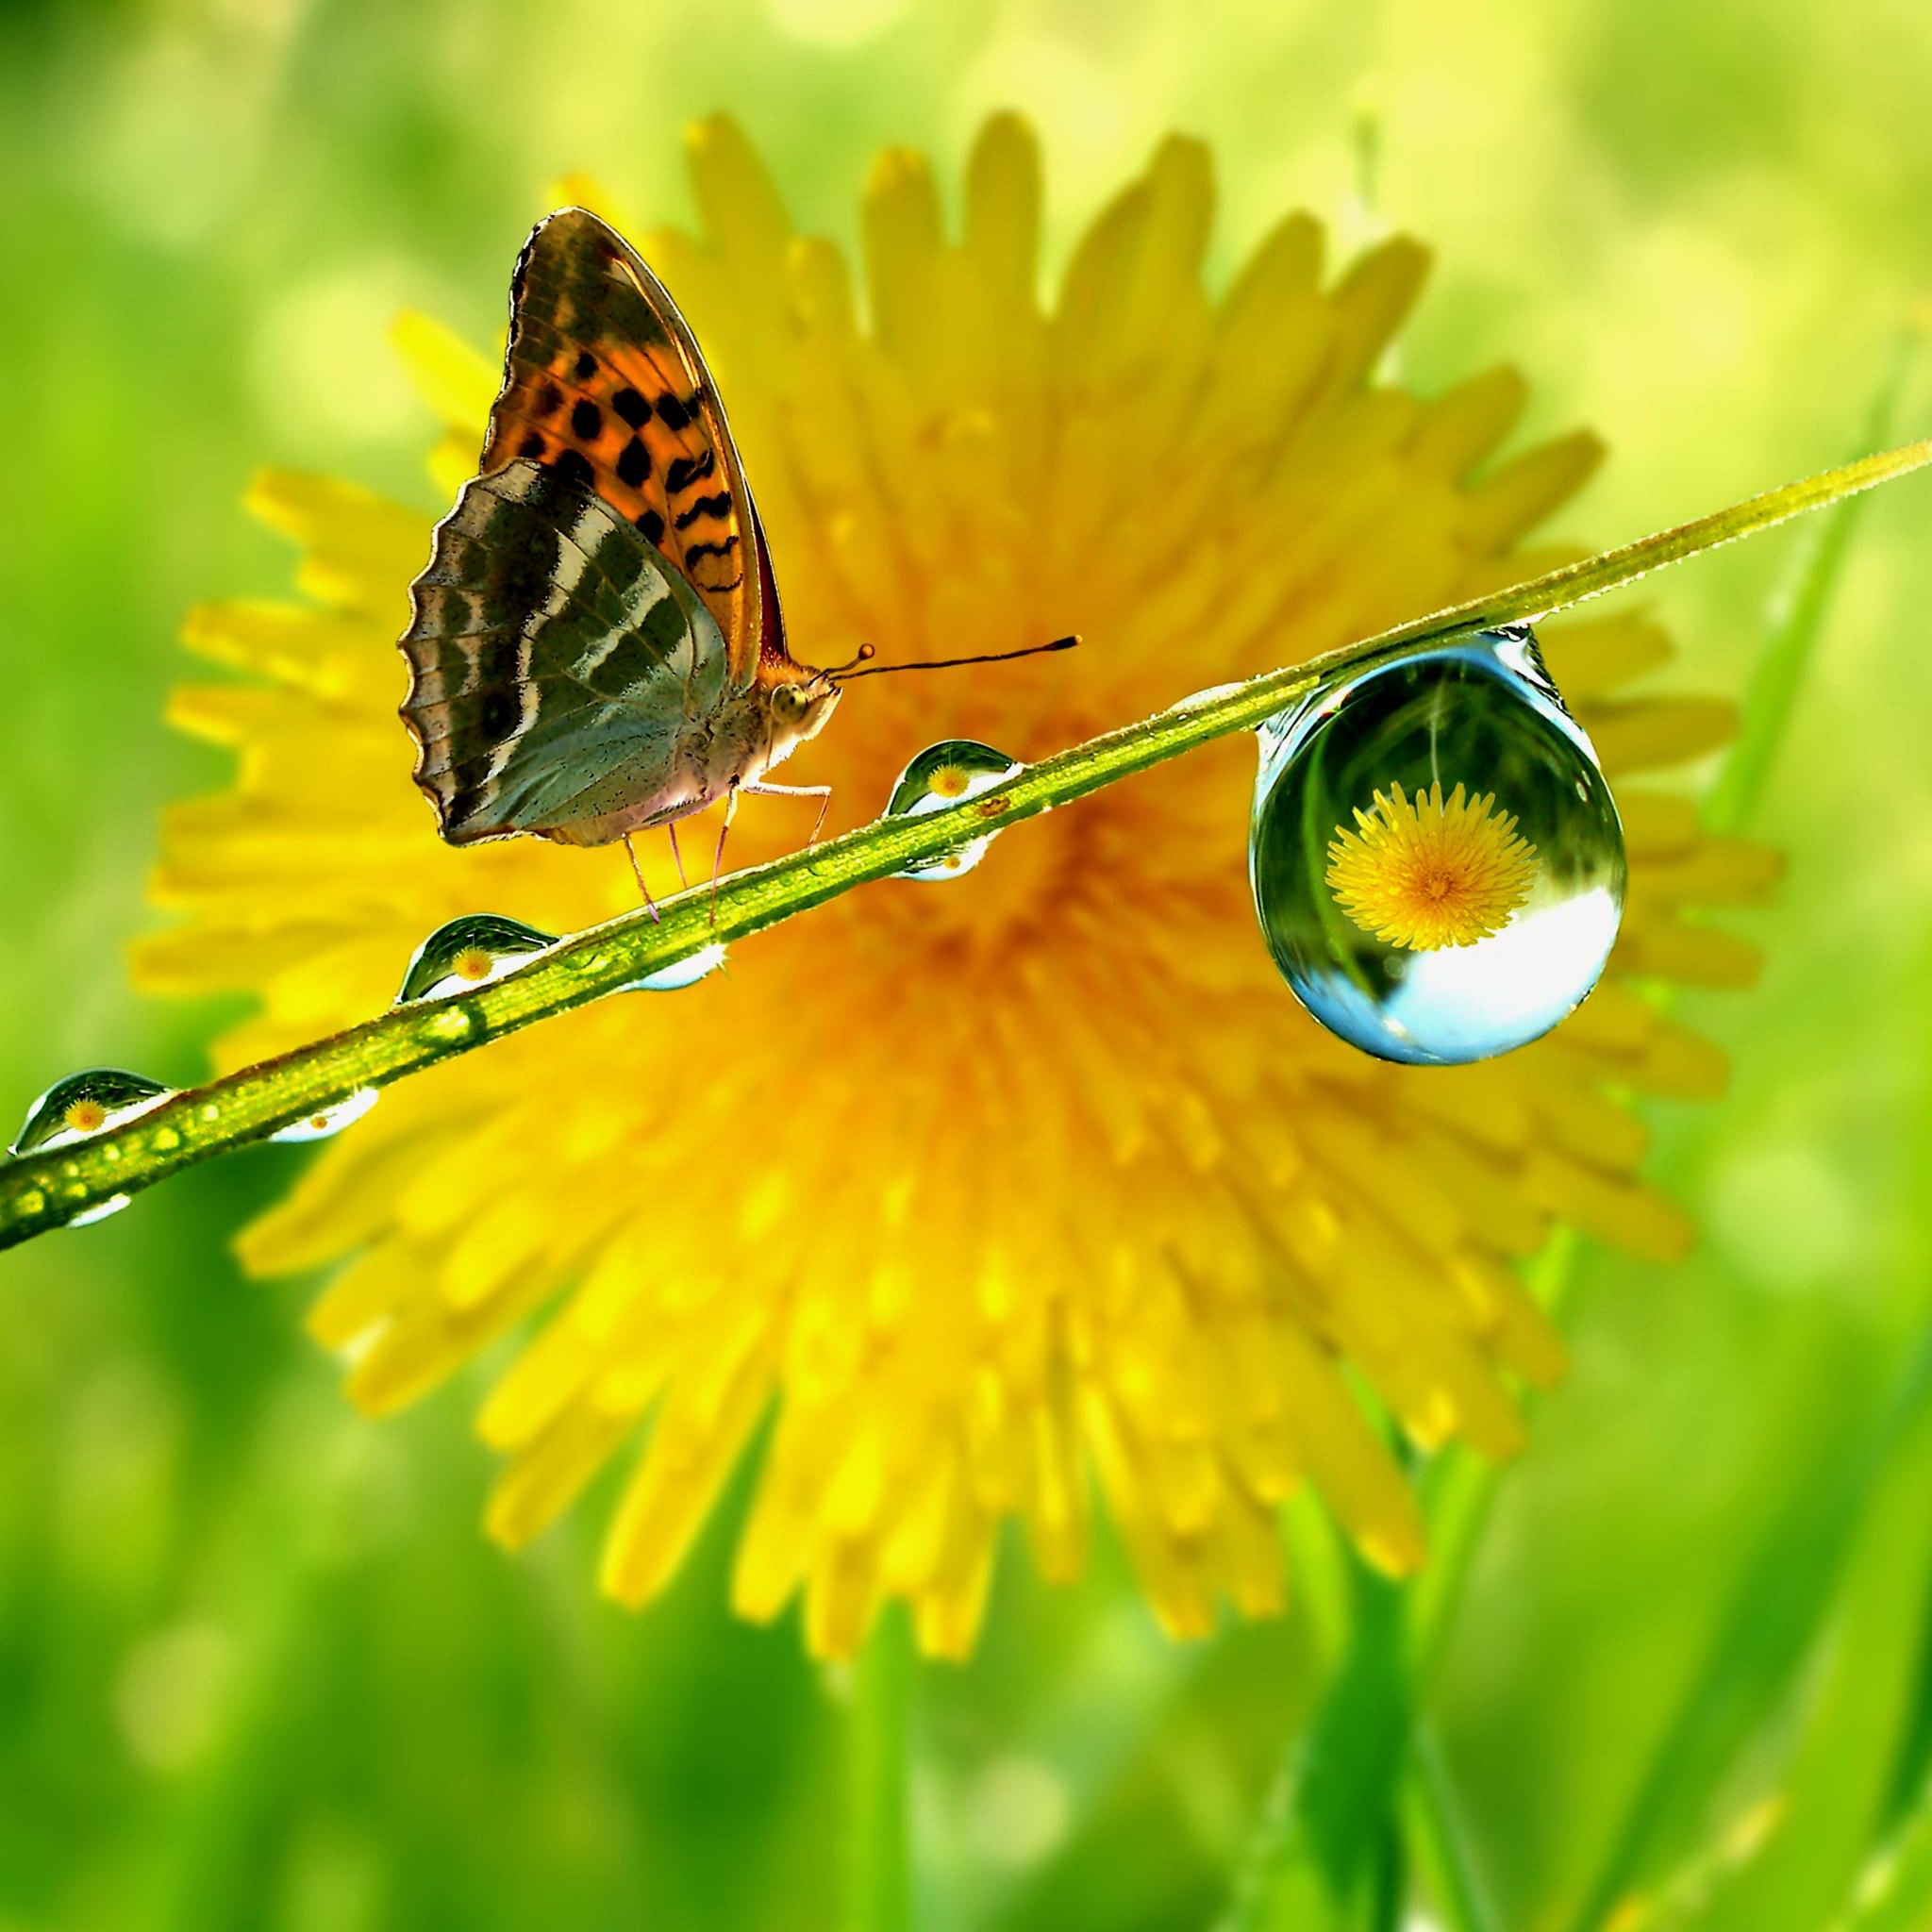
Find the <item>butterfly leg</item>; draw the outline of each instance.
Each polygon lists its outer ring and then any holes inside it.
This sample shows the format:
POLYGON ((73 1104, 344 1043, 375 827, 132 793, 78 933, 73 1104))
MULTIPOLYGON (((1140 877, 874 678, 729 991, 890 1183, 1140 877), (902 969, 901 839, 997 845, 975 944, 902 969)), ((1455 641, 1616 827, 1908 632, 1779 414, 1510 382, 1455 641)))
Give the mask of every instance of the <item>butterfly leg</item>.
POLYGON ((715 850, 713 872, 710 889, 710 924, 716 925, 716 902, 725 841, 736 812, 741 786, 734 779, 727 793, 724 811, 715 850))
POLYGON ((637 884, 645 905, 655 922, 660 921, 661 917, 643 877, 641 866, 630 835, 625 834, 624 842, 637 884))
POLYGON ((759 781, 741 787, 745 792, 760 796, 818 798, 821 806, 807 845, 816 844, 828 810, 833 789, 828 785, 811 786, 791 786, 759 781))
POLYGON ((674 822, 667 822, 665 826, 680 883, 680 889, 687 888, 689 883, 674 822))

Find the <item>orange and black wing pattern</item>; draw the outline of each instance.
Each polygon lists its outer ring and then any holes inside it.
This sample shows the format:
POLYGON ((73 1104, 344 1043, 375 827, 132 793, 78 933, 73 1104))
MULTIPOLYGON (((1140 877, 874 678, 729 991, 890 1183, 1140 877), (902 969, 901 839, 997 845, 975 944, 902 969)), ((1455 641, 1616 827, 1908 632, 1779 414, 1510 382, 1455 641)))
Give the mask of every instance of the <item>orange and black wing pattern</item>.
POLYGON ((591 212, 573 207, 549 215, 531 234, 514 272, 504 387, 493 408, 479 469, 486 476, 521 459, 539 463, 568 484, 596 495, 628 520, 704 600, 725 639, 732 685, 796 674, 788 654, 765 546, 734 442, 692 335, 665 289, 624 239, 591 212))

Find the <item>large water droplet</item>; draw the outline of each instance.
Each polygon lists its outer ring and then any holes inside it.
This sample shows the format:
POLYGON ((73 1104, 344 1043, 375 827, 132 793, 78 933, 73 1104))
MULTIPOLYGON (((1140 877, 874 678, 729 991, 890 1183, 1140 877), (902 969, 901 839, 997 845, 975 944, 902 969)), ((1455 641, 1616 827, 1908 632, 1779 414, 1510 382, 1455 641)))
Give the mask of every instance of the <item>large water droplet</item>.
POLYGON ((370 1111, 379 1097, 378 1089, 364 1088, 357 1091, 341 1101, 308 1116, 268 1136, 275 1143, 301 1143, 330 1138, 370 1111))
POLYGON ((1618 932, 1626 874, 1621 824, 1591 744, 1565 709, 1527 627, 1508 627, 1416 649, 1332 679, 1264 726, 1249 854, 1255 900, 1269 948, 1292 991, 1322 1024, 1373 1056, 1412 1063, 1455 1065, 1525 1045, 1559 1023, 1594 987, 1618 932))
POLYGON ((434 998, 475 989, 510 972, 555 942, 556 937, 500 914, 477 913, 453 919, 432 932, 412 955, 396 1003, 434 998))
MULTIPOLYGON (((921 816, 991 791, 1011 780, 1023 769, 1010 756, 980 741, 952 739, 932 745, 914 758, 896 782, 886 808, 886 816, 921 816)), ((985 856, 994 835, 988 832, 921 866, 906 869, 893 876, 924 882, 949 880, 971 871, 985 856)))
POLYGON ((171 1098, 175 1091, 137 1074, 108 1067, 79 1071, 55 1083, 32 1106, 9 1152, 18 1156, 61 1146, 116 1129, 171 1098))

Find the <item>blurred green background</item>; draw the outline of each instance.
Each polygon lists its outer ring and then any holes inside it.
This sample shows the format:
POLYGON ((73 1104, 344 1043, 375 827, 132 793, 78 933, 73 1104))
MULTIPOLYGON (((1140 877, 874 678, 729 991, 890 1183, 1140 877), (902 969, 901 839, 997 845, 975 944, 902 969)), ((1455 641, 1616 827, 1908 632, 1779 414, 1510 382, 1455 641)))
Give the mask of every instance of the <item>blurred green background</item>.
MULTIPOLYGON (((804 225, 851 241, 866 158, 886 142, 930 147, 949 183, 984 112, 1017 105, 1043 134, 1056 253, 1171 125, 1211 141, 1222 178, 1221 271, 1291 204, 1363 233, 1354 127, 1377 120, 1377 212, 1439 251, 1403 369, 1424 392, 1506 358, 1535 385, 1525 439, 1587 421, 1614 455, 1563 532, 1607 543, 1848 456, 1901 326, 1932 284, 1932 19, 1921 2, 1515 4, 816 0, 463 5, 458 0, 11 0, 0 12, 1 626, 9 690, 0 712, 0 1091, 20 1108, 59 1072, 100 1061, 190 1076, 221 1013, 140 1004, 124 985, 159 804, 216 781, 222 761, 163 729, 179 613, 197 596, 281 590, 288 558, 235 507, 258 462, 334 470, 427 502, 419 461, 428 429, 384 346, 391 313, 409 304, 489 339, 514 249, 558 172, 585 167, 651 215, 682 215, 681 125, 724 107, 766 152, 804 225)), ((837 1889, 843 1680, 804 1662, 795 1630, 750 1631, 721 1616, 729 1523, 716 1525, 667 1606, 638 1621, 592 1598, 594 1502, 514 1562, 482 1542, 474 1380, 380 1427, 352 1418, 298 1324, 309 1285, 242 1283, 227 1257, 231 1232, 287 1184, 300 1157, 271 1149, 185 1176, 103 1228, 33 1244, 0 1268, 0 1928, 824 1927, 837 1889)), ((1744 1627, 1822 1629, 1678 1805, 1674 1860, 1787 1798, 1779 1880, 1736 1924, 1824 1925, 1872 1830, 1901 1809, 1924 1743, 1932 1434, 1913 1414, 1871 1469, 1856 1460, 1932 1308, 1932 489, 1908 482, 1871 505, 1759 825, 1792 854, 1782 902, 1740 924, 1771 948, 1759 991, 1685 1006, 1739 1063, 1723 1107, 1658 1111, 1656 1174, 1696 1207, 1707 1239, 1672 1273, 1586 1254, 1572 1301, 1575 1374, 1538 1412, 1532 1456, 1507 1476, 1428 1707, 1503 1925, 1568 1925, 1657 1763, 1702 1764, 1671 1725, 1744 1627)), ((1179 1653, 1159 1641, 1106 1548, 1087 1586, 1050 1594, 1009 1560, 978 1657, 921 1677, 912 1790, 923 1924, 935 1927, 1172 1927, 1209 1923, 1276 1754, 1318 1691, 1311 1634, 1301 1617, 1179 1653)), ((1688 685, 1740 689, 1793 540, 1786 532, 1687 567, 1657 587, 1688 685)), ((1932 425, 1932 377, 1918 374, 1900 427, 1932 425)))

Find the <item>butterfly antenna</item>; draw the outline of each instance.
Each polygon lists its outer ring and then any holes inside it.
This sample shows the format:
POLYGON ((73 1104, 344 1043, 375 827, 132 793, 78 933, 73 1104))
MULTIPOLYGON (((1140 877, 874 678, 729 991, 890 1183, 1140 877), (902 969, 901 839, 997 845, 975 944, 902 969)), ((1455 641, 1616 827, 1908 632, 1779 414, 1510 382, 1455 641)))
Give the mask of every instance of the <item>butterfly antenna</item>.
MULTIPOLYGON (((924 671, 1017 659, 1073 648, 1081 641, 1079 635, 1069 635, 1041 645, 1000 653, 978 655, 941 660, 927 660, 882 665, 867 670, 840 667, 825 674, 842 682, 857 677, 911 671, 924 671)), ((862 646, 854 665, 862 662, 873 655, 872 646, 862 646)))

